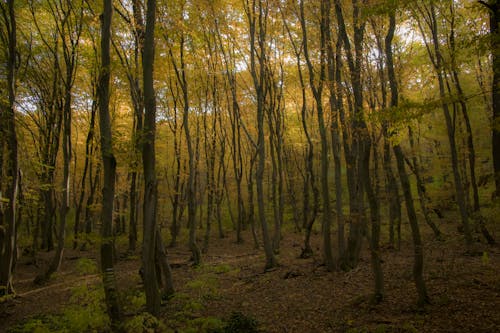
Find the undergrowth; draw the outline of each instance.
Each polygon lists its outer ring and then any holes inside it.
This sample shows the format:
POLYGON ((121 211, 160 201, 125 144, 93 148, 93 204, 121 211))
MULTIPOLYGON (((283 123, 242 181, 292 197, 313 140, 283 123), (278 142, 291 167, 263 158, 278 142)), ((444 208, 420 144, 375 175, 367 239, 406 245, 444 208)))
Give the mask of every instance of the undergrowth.
POLYGON ((85 332, 102 332, 110 330, 110 321, 105 309, 104 292, 102 285, 97 285, 91 286, 83 285, 73 289, 70 304, 60 314, 46 315, 41 315, 30 318, 25 323, 15 326, 8 331, 12 333, 29 333, 33 332, 37 333, 58 332, 56 333, 85 332))
MULTIPOLYGON (((138 332, 193 333, 260 333, 257 320, 240 312, 233 313, 226 319, 202 315, 205 308, 206 301, 220 297, 217 275, 222 274, 238 274, 237 270, 226 264, 212 266, 202 266, 196 269, 199 273, 198 277, 187 282, 183 288, 190 293, 179 292, 175 294, 169 302, 168 306, 174 309, 174 313, 165 322, 153 316, 145 311, 146 298, 143 291, 134 289, 128 291, 122 295, 123 312, 129 319, 125 321, 122 328, 126 332, 134 333, 138 332)), ((11 328, 8 332, 13 333, 54 333, 91 332, 111 332, 111 325, 109 317, 106 311, 104 291, 102 283, 92 285, 83 285, 73 288, 71 292, 70 304, 60 313, 34 316, 11 328)), ((91 274, 97 272, 96 261, 89 259, 80 259, 77 264, 77 269, 80 274, 91 274)))

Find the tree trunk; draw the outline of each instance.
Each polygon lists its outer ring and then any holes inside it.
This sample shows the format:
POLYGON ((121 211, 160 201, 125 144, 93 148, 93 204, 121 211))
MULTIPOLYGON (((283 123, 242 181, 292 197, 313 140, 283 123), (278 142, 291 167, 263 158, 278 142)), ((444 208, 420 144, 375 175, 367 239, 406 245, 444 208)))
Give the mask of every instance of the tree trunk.
POLYGON ((414 249, 414 258, 413 275, 418 295, 417 305, 422 306, 429 302, 425 281, 423 277, 423 249, 418 222, 413 202, 413 197, 411 191, 411 186, 404 165, 404 156, 400 146, 396 144, 393 148, 396 157, 399 175, 405 199, 408 217, 412 233, 414 249))
MULTIPOLYGON (((71 154, 72 150, 71 146, 72 110, 72 91, 76 73, 77 59, 77 51, 80 39, 80 35, 82 30, 83 11, 74 6, 68 2, 65 2, 52 13, 60 31, 61 46, 65 65, 64 70, 65 75, 62 80, 64 90, 62 110, 63 124, 62 122, 63 138, 62 146, 63 150, 63 168, 62 191, 62 200, 59 215, 59 228, 57 232, 57 247, 53 258, 46 272, 35 279, 36 283, 46 282, 54 272, 58 271, 62 261, 64 249, 67 215, 69 210, 70 172, 71 154)), ((57 70, 62 71, 58 66, 57 70)))
POLYGON ((94 99, 91 108, 91 117, 89 126, 89 130, 87 135, 85 149, 85 156, 84 167, 82 176, 81 181, 80 194, 75 213, 74 232, 73 249, 76 249, 78 245, 78 241, 79 233, 81 232, 80 217, 83 206, 84 196, 85 198, 86 190, 87 178, 91 155, 91 146, 93 143, 94 138, 95 116, 97 108, 97 104, 94 99))
POLYGON ((489 10, 490 32, 490 38, 492 58, 493 79, 492 82, 492 107, 493 111, 492 124, 492 146, 493 166, 495 182, 495 196, 500 196, 500 0, 490 0, 488 1, 478 1, 485 5, 489 10))
POLYGON ((247 0, 245 3, 245 9, 248 20, 250 33, 250 70, 254 85, 257 103, 257 128, 258 132, 257 149, 257 163, 255 180, 257 189, 257 195, 258 217, 261 225, 264 248, 266 259, 265 269, 272 269, 276 264, 276 260, 274 256, 272 244, 269 233, 266 215, 263 180, 264 176, 266 155, 264 125, 266 101, 265 87, 266 81, 266 67, 267 55, 266 30, 267 8, 263 8, 264 4, 259 2, 257 7, 256 2, 251 3, 247 0))
MULTIPOLYGON (((384 296, 384 283, 382 267, 382 262, 380 254, 380 206, 374 190, 370 181, 369 169, 370 149, 366 151, 365 159, 363 162, 363 171, 361 175, 364 181, 364 187, 366 191, 370 210, 371 224, 370 250, 372 266, 374 277, 374 290, 373 301, 377 304, 383 300, 384 296)), ((366 144, 368 148, 370 147, 370 144, 366 144)))
POLYGON ((167 251, 163 242, 161 235, 160 230, 157 230, 156 235, 156 257, 163 275, 164 279, 165 279, 163 287, 162 296, 163 299, 170 297, 174 294, 173 277, 171 267, 168 260, 167 251))
POLYGON ((99 121, 101 145, 101 149, 104 173, 104 180, 102 192, 101 233, 101 247, 100 251, 103 280, 107 309, 113 331, 118 331, 122 321, 122 316, 119 301, 119 297, 116 282, 114 267, 113 252, 114 248, 113 235, 113 207, 115 192, 116 168, 116 160, 113 153, 111 125, 111 121, 109 109, 109 89, 111 64, 110 53, 110 48, 112 15, 113 9, 111 0, 104 0, 104 5, 101 23, 101 63, 98 93, 99 107, 99 121))
POLYGON ((338 262, 343 263, 345 259, 344 257, 345 249, 344 221, 343 206, 342 183, 341 147, 341 139, 339 121, 340 121, 339 114, 342 107, 342 95, 340 87, 336 86, 335 83, 338 82, 337 77, 340 77, 340 73, 341 61, 340 57, 341 49, 341 41, 337 41, 336 46, 337 58, 335 54, 333 47, 334 42, 331 35, 331 31, 328 31, 328 47, 327 51, 328 61, 328 72, 330 95, 329 101, 332 114, 331 117, 330 130, 334 163, 335 195, 336 202, 335 205, 338 230, 338 262))
POLYGON ((156 121, 156 107, 155 92, 153 82, 154 56, 154 38, 156 6, 156 0, 147 0, 145 37, 142 63, 143 67, 144 101, 144 107, 145 113, 144 118, 143 137, 142 154, 145 186, 144 191, 144 207, 143 211, 144 227, 142 263, 144 271, 144 283, 146 298, 146 308, 148 312, 157 317, 160 309, 160 295, 156 273, 155 254, 156 234, 157 184, 155 164, 155 143, 156 121))
POLYGON ((254 175, 253 177, 254 171, 254 167, 257 156, 257 151, 251 153, 250 164, 248 168, 247 186, 248 200, 248 213, 247 220, 249 224, 250 222, 251 227, 252 235, 254 243, 254 248, 257 249, 259 248, 259 244, 256 225, 255 224, 255 214, 254 191, 254 175))
POLYGON ((8 202, 0 220, 1 233, 0 242, 0 296, 6 295, 13 292, 12 275, 14 269, 15 259, 15 243, 17 235, 16 222, 16 205, 18 185, 18 144, 15 126, 16 76, 17 29, 14 5, 14 0, 8 0, 6 4, 2 3, 0 8, 5 19, 8 43, 7 62, 7 80, 8 104, 6 105, 2 102, 0 113, 0 123, 2 128, 0 132, 2 136, 5 134, 0 146, 3 164, 0 164, 0 168, 4 168, 5 163, 5 177, 0 184, 1 188, 5 190, 6 198, 8 202), (5 150, 6 150, 5 158, 3 158, 5 150))
POLYGON ((417 184, 416 183, 419 198, 419 202, 421 207, 424 218, 427 224, 433 231, 436 239, 441 240, 442 236, 441 232, 437 226, 432 220, 429 212, 427 206, 427 198, 425 192, 425 186, 422 179, 420 175, 420 169, 416 153, 413 132, 409 125, 408 130, 409 141, 412 152, 412 163, 409 163, 415 176, 417 184))
POLYGON ((330 199, 328 179, 329 172, 328 161, 328 144, 326 128, 324 117, 322 94, 324 84, 326 80, 326 47, 330 21, 329 17, 330 13, 330 1, 324 0, 321 3, 320 44, 320 68, 319 77, 316 79, 313 65, 309 55, 306 22, 304 12, 304 3, 300 0, 300 22, 302 30, 302 38, 304 55, 309 71, 310 86, 315 99, 318 118, 318 125, 320 134, 321 148, 321 190, 323 206, 322 222, 324 263, 329 271, 333 271, 335 267, 332 250, 331 239, 331 218, 330 199))
POLYGON ((128 236, 129 242, 128 251, 133 253, 136 249, 137 243, 137 207, 138 207, 137 203, 138 199, 137 192, 137 171, 135 170, 130 173, 129 199, 129 231, 128 236))
MULTIPOLYGON (((357 1, 352 1, 353 7, 354 39, 354 54, 351 47, 351 43, 348 35, 340 0, 335 0, 335 10, 338 23, 338 30, 339 38, 343 41, 344 49, 346 53, 353 93, 354 98, 352 107, 353 111, 351 127, 352 135, 352 139, 351 147, 345 150, 347 169, 351 222, 346 252, 346 264, 343 266, 352 268, 357 266, 362 244, 362 237, 366 230, 364 214, 364 194, 363 183, 361 175, 363 166, 362 161, 364 158, 367 147, 366 137, 370 137, 368 131, 364 118, 363 111, 363 94, 361 76, 362 54, 365 25, 364 21, 360 18, 360 9, 357 1)), ((343 141, 346 142, 346 136, 343 141)))
MULTIPOLYGON (((303 176, 303 189, 302 212, 302 226, 305 230, 304 245, 300 257, 303 258, 309 258, 314 254, 310 243, 310 239, 313 226, 318 214, 320 202, 319 195, 319 189, 317 188, 314 167, 314 146, 308 126, 308 114, 306 90, 301 62, 302 45, 297 45, 291 32, 285 16, 283 16, 283 21, 286 29, 296 57, 297 70, 298 74, 301 91, 301 122, 307 143, 304 154, 305 173, 303 176), (311 208, 311 200, 310 195, 311 190, 313 195, 311 208)), ((304 42, 302 37, 301 43, 304 42)))
MULTIPOLYGON (((397 161, 397 168, 401 183, 402 188, 404 195, 408 218, 411 227, 414 250, 414 257, 413 276, 418 295, 417 305, 422 306, 429 302, 425 281, 423 277, 423 249, 418 222, 413 202, 413 198, 409 178, 406 172, 403 152, 399 144, 393 146, 393 150, 397 161)), ((393 60, 392 41, 396 25, 395 13, 393 10, 389 16, 390 22, 389 31, 386 40, 386 54, 388 73, 388 77, 390 85, 391 95, 391 101, 390 106, 396 108, 398 105, 399 96, 393 60)))
MULTIPOLYGON (((444 59, 440 47, 440 38, 438 32, 438 22, 435 11, 435 5, 432 1, 428 7, 423 8, 417 3, 415 8, 424 16, 424 20, 430 30, 432 43, 425 40, 425 44, 427 52, 436 73, 439 85, 439 94, 441 101, 441 105, 445 120, 450 150, 452 169, 454 179, 455 193, 455 199, 459 209, 466 246, 470 252, 473 241, 469 223, 464 186, 459 168, 458 153, 455 134, 456 128, 454 121, 456 111, 453 109, 453 118, 450 112, 449 106, 445 89, 445 67, 443 63, 444 59)), ((419 17, 417 17, 417 21, 421 34, 425 37, 425 32, 419 17)))

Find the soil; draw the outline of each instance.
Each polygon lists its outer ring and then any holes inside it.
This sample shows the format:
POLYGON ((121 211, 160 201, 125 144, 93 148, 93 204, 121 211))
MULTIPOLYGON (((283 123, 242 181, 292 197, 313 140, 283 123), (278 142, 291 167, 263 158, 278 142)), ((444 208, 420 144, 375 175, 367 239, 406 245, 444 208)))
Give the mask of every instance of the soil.
MULTIPOLYGON (((303 239, 300 233, 285 232, 278 257, 279 266, 267 272, 263 271, 264 259, 263 251, 254 249, 249 230, 244 235, 247 242, 235 244, 235 234, 229 233, 225 239, 212 238, 208 253, 204 255, 202 268, 192 268, 187 245, 169 249, 169 257, 173 270, 176 292, 192 299, 199 299, 204 305, 190 312, 193 318, 215 317, 228 318, 232 312, 240 312, 257 320, 262 332, 500 332, 500 247, 477 242, 475 248, 477 255, 466 254, 463 238, 458 232, 454 220, 440 224, 446 236, 443 241, 433 240, 429 230, 422 226, 424 236, 425 276, 431 303, 422 308, 416 307, 416 293, 412 276, 413 252, 409 234, 404 233, 400 251, 384 246, 382 252, 385 287, 385 298, 379 305, 373 304, 371 296, 373 281, 368 250, 364 249, 358 267, 348 272, 329 272, 321 265, 320 234, 314 234, 312 241, 315 252, 311 258, 299 259, 303 239), (193 281, 210 281, 195 285, 193 281)), ((81 285, 92 285, 100 282, 100 274, 80 274, 75 265, 80 257, 96 258, 98 252, 66 250, 60 273, 42 287, 32 285, 32 280, 50 258, 51 253, 38 253, 37 258, 38 268, 27 258, 20 258, 15 275, 16 298, 0 303, 0 332, 6 332, 12 326, 23 322, 35 315, 57 313, 70 303, 71 288, 81 285)), ((115 266, 120 290, 141 289, 141 280, 138 272, 140 265, 139 256, 122 256, 115 266)), ((182 306, 181 297, 175 297, 163 306, 161 317, 167 324, 171 318, 175 318, 182 306)))

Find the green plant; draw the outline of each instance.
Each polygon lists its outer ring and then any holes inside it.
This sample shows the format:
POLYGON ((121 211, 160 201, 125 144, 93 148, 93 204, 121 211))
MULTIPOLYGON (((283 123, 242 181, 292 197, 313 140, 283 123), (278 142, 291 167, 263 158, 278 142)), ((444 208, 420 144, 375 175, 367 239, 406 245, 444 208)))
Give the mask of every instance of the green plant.
POLYGON ((198 278, 190 281, 186 283, 186 287, 196 292, 200 298, 205 299, 212 299, 218 296, 218 285, 216 277, 211 274, 204 274, 198 278))
POLYGON ((259 325, 257 320, 240 312, 233 312, 230 317, 224 328, 223 333, 258 333, 260 332, 258 328, 259 325))
POLYGON ((72 304, 63 311, 63 315, 66 325, 71 332, 84 331, 100 331, 109 328, 110 322, 109 318, 106 312, 104 290, 101 284, 95 286, 89 287, 85 285, 74 288, 70 300, 72 304))
POLYGON ((77 260, 76 265, 76 269, 80 275, 94 274, 98 272, 97 264, 95 260, 93 259, 85 258, 81 258, 77 260))
POLYGON ((180 332, 187 333, 191 332, 196 333, 216 333, 223 332, 224 323, 221 319, 213 317, 201 317, 203 318, 198 318, 191 320, 187 322, 187 327, 180 332))
POLYGON ((409 333, 418 333, 418 331, 413 325, 413 324, 406 322, 408 323, 404 323, 402 327, 402 332, 409 333))
POLYGON ((366 333, 369 331, 366 328, 362 327, 360 328, 351 328, 347 329, 346 333, 366 333))
POLYGON ((36 317, 31 319, 30 319, 26 322, 23 324, 12 327, 8 332, 11 333, 45 333, 54 332, 50 328, 45 321, 46 321, 46 317, 36 317))
POLYGON ((233 268, 230 265, 226 264, 220 264, 212 267, 212 271, 217 274, 221 274, 230 272, 233 268))
POLYGON ((143 312, 138 314, 131 319, 125 323, 124 328, 126 332, 135 333, 141 333, 139 332, 148 333, 154 333, 167 332, 167 329, 164 323, 157 318, 147 312, 143 312))
POLYGON ((482 258, 482 262, 484 266, 485 264, 485 266, 489 264, 490 260, 488 253, 489 252, 483 251, 482 258))
POLYGON ((201 310, 205 307, 199 302, 194 300, 190 302, 185 303, 183 307, 183 311, 190 313, 196 312, 201 310))
POLYGON ((380 325, 379 325, 375 328, 374 333, 386 333, 388 331, 389 327, 387 325, 383 324, 382 324, 380 325))
POLYGON ((132 294, 130 294, 125 297, 124 308, 125 311, 135 313, 141 312, 144 307, 146 303, 145 293, 140 291, 136 291, 132 294))
POLYGON ((37 316, 29 319, 24 323, 11 328, 9 332, 14 333, 22 333, 35 332, 39 333, 54 332, 62 333, 83 332, 98 332, 109 331, 110 327, 110 323, 109 318, 105 310, 104 296, 104 292, 101 285, 89 287, 85 285, 73 289, 70 300, 71 304, 66 307, 62 313, 54 315, 37 316))

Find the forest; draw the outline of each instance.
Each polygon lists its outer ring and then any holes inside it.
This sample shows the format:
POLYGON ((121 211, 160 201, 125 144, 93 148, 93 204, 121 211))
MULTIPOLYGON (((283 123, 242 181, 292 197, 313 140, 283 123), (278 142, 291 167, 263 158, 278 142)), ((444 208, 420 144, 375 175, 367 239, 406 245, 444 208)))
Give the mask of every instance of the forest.
POLYGON ((500 332, 500 39, 500 0, 449 0, 1 0, 0 15, 0 332, 198 332, 215 333, 298 332, 500 332))

